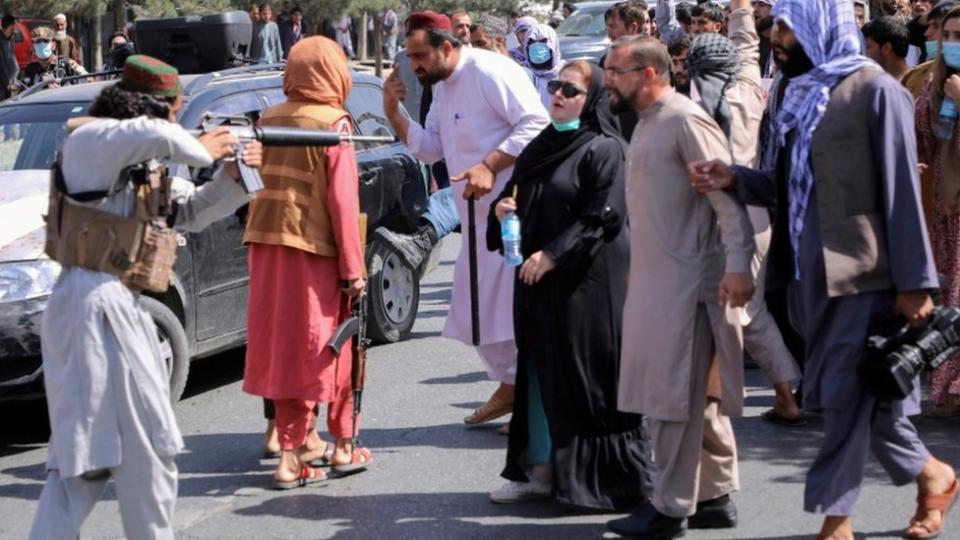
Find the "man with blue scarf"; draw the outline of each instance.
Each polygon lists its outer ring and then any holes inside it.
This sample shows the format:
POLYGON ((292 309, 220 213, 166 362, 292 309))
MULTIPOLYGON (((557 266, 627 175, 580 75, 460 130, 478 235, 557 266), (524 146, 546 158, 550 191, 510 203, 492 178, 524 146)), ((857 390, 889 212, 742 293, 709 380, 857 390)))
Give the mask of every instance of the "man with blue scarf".
POLYGON ((774 46, 781 73, 770 93, 774 118, 759 171, 715 162, 690 163, 690 177, 697 190, 732 189, 745 203, 775 207, 776 219, 770 257, 770 280, 788 280, 790 318, 807 343, 803 407, 823 412, 825 436, 822 447, 807 475, 804 510, 826 515, 819 538, 853 540, 852 511, 862 483, 868 452, 874 455, 897 486, 917 481, 919 506, 904 534, 909 538, 931 538, 939 534, 959 488, 953 468, 931 457, 907 416, 919 412, 919 392, 904 401, 878 402, 864 390, 858 371, 872 322, 898 312, 912 324, 921 324, 934 308, 928 292, 939 287, 919 201, 912 99, 898 82, 861 54, 862 45, 850 0, 780 0, 773 10, 776 21, 774 46))

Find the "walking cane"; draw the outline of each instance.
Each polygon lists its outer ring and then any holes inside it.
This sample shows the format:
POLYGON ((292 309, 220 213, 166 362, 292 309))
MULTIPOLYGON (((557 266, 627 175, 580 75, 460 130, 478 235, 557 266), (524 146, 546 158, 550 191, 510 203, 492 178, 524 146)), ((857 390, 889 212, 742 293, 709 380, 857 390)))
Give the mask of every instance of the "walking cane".
POLYGON ((469 267, 470 294, 471 306, 472 342, 474 346, 480 346, 480 324, 478 290, 477 265, 476 235, 475 214, 475 199, 471 197, 468 201, 468 245, 469 267))

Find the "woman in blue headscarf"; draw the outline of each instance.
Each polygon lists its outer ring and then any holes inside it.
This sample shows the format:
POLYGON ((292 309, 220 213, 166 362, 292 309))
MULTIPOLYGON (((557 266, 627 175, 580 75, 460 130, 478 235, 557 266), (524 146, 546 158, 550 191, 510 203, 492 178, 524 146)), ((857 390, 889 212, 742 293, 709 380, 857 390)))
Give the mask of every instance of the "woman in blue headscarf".
POLYGON ((559 39, 553 28, 548 25, 538 24, 527 31, 523 47, 526 53, 527 63, 532 74, 532 80, 538 92, 545 107, 549 109, 551 105, 552 95, 547 88, 548 83, 556 78, 563 66, 559 45, 559 39))

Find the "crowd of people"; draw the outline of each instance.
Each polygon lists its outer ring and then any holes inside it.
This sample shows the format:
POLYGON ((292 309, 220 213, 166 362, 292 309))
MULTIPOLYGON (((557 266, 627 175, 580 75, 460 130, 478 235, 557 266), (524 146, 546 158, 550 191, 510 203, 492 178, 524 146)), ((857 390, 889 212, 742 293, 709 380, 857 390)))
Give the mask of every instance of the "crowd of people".
MULTIPOLYGON (((960 1, 732 0, 730 4, 628 1, 613 5, 604 16, 611 45, 599 63, 563 60, 553 26, 516 12, 508 25, 494 17, 415 11, 403 24, 404 47, 384 85, 383 110, 396 135, 431 170, 437 189, 414 235, 377 230, 415 268, 439 239, 464 225, 476 230, 474 265, 466 235, 457 260, 444 336, 473 345, 497 390, 463 421, 472 426, 512 415, 501 431, 508 436, 502 487, 489 494, 495 504, 550 498, 580 507, 628 515, 608 522, 608 529, 628 538, 677 538, 691 528, 736 528, 739 515, 730 495, 741 488, 732 418, 743 414, 745 357, 759 365, 775 389, 776 401, 762 417, 781 426, 802 427, 809 413, 823 416, 824 439, 807 475, 803 510, 825 516, 817 539, 853 540, 853 511, 871 453, 897 486, 916 482, 918 506, 903 531, 909 539, 940 535, 960 489, 954 468, 930 455, 908 417, 919 412, 919 387, 904 401, 880 401, 865 389, 859 369, 873 321, 896 313, 917 327, 931 316, 936 295, 945 306, 960 305, 960 154, 956 102, 960 97, 960 1), (520 219, 520 266, 504 264, 506 221, 520 219), (926 42, 919 48, 910 25, 921 25, 926 42)), ((263 398, 269 423, 265 451, 279 460, 270 487, 285 490, 364 471, 375 461, 371 451, 356 444, 352 351, 326 346, 351 304, 365 289, 356 158, 352 144, 324 148, 247 146, 241 159, 261 169, 265 187, 252 198, 244 242, 249 246, 250 287, 244 392, 263 398), (323 441, 314 425, 324 403, 331 442, 323 441)), ((177 476, 173 456, 183 447, 169 400, 157 338, 135 289, 98 267, 65 267, 44 314, 42 342, 52 433, 48 471, 31 537, 74 537, 111 476, 115 481, 127 535, 171 538, 177 476)), ((224 129, 194 139, 172 121, 183 100, 176 70, 157 60, 137 55, 127 58, 120 81, 102 92, 87 117, 73 121, 56 169, 63 195, 92 196, 71 203, 129 217, 139 206, 139 190, 116 180, 127 167, 153 159, 205 166, 236 152, 236 140, 224 129), (106 141, 119 150, 106 159, 94 150, 106 141)), ((352 84, 345 45, 325 37, 303 37, 285 53, 284 102, 263 111, 262 125, 353 132, 353 121, 343 107, 352 84)), ((224 163, 210 183, 198 188, 172 178, 173 227, 200 228, 248 201, 233 163, 224 163)), ((932 417, 960 415, 960 361, 950 358, 931 378, 932 417)), ((269 27, 269 10, 260 35, 264 51, 284 48, 282 34, 269 27)))

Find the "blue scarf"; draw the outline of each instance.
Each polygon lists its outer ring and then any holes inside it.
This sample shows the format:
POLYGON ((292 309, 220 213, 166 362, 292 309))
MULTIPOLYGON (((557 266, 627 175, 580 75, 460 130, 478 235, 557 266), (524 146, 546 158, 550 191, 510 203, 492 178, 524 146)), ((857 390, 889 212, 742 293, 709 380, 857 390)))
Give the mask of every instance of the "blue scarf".
POLYGON ((848 0, 780 0, 774 8, 773 15, 781 23, 792 29, 801 45, 815 67, 805 74, 791 79, 777 117, 776 135, 777 149, 785 147, 789 134, 796 131, 796 141, 792 149, 788 185, 790 239, 794 254, 795 278, 800 278, 799 249, 805 216, 814 182, 810 153, 813 134, 826 112, 831 90, 849 75, 867 66, 876 64, 861 54, 863 46, 860 33, 855 23, 853 4, 848 0))

